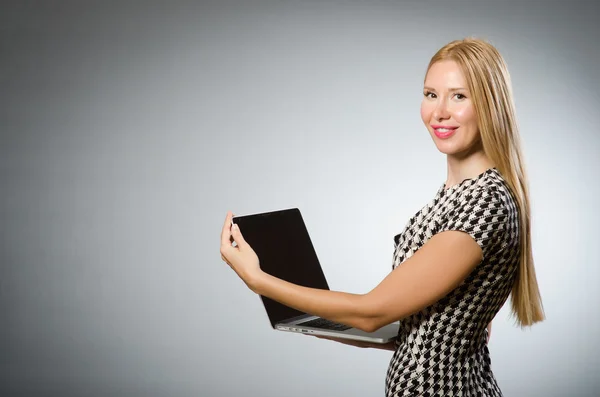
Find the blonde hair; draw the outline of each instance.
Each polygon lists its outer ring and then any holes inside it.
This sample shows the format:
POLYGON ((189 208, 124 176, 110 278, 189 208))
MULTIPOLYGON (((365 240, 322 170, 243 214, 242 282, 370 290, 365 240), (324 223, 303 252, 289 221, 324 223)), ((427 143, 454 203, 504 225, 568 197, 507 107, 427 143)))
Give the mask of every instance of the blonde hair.
POLYGON ((520 260, 511 294, 512 313, 521 327, 528 326, 545 319, 541 297, 535 273, 531 244, 530 206, 528 184, 515 114, 510 76, 505 61, 494 46, 483 40, 472 38, 450 42, 439 50, 432 58, 428 66, 427 71, 437 62, 447 60, 454 61, 460 66, 468 84, 476 111, 484 151, 499 171, 510 188, 517 201, 520 225, 520 260))

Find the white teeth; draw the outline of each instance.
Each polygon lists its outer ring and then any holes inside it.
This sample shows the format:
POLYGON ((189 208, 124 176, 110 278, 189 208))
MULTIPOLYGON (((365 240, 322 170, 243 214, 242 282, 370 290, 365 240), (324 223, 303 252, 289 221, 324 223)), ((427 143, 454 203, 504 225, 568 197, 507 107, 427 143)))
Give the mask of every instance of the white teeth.
POLYGON ((442 128, 438 128, 437 131, 440 132, 449 132, 450 130, 451 129, 442 128))

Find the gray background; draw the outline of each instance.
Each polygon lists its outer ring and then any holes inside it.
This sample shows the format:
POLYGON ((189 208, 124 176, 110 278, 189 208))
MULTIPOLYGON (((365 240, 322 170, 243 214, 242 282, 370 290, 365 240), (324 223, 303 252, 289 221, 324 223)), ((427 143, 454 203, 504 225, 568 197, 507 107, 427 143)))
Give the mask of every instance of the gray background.
POLYGON ((393 238, 409 217, 431 198, 446 177, 445 157, 436 150, 419 117, 424 70, 432 54, 448 41, 473 35, 491 40, 506 58, 513 78, 516 104, 531 185, 534 255, 548 320, 525 332, 514 326, 506 305, 496 318, 490 346, 494 372, 506 396, 595 396, 599 388, 598 251, 599 135, 597 114, 600 103, 598 6, 580 2, 378 1, 250 1, 202 3, 46 2, 14 1, 0 7, 0 184, 0 394, 4 396, 277 396, 284 387, 288 396, 381 396, 391 352, 355 348, 305 336, 271 331, 260 301, 219 258, 219 234, 227 209, 239 214, 300 207, 332 289, 358 293, 370 291, 391 269, 393 238))

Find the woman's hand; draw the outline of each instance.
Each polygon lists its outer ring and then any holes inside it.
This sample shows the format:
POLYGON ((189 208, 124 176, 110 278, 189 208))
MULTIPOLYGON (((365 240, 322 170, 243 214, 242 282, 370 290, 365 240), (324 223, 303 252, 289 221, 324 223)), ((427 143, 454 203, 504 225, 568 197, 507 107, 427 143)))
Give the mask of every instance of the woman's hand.
POLYGON ((260 277, 262 273, 259 264, 259 259, 254 251, 244 239, 239 228, 235 223, 232 227, 232 220, 233 214, 229 211, 226 217, 221 236, 221 246, 220 251, 222 260, 227 263, 246 284, 251 290, 255 291, 255 286, 256 282, 260 277), (232 245, 234 241, 236 246, 232 245))

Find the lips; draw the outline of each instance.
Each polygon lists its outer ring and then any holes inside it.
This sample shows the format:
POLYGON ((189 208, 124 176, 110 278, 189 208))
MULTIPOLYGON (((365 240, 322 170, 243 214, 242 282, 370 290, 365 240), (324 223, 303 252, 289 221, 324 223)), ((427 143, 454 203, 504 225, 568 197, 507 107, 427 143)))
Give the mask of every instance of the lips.
POLYGON ((458 127, 456 126, 455 126, 454 126, 432 125, 432 126, 434 133, 438 138, 443 139, 450 138, 448 137, 452 136, 458 127))

